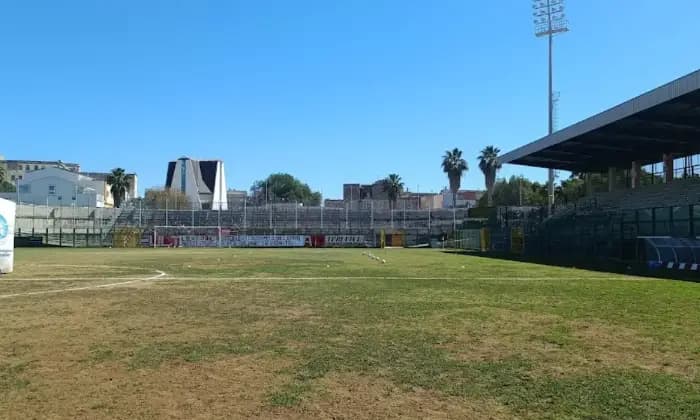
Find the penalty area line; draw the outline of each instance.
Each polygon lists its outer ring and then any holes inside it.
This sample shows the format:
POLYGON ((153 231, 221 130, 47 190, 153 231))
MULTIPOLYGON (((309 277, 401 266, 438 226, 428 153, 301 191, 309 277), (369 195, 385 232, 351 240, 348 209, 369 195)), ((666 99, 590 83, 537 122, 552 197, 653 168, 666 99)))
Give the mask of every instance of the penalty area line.
POLYGON ((158 274, 150 277, 134 279, 126 281, 96 285, 58 289, 29 292, 16 293, 12 294, 0 295, 0 299, 16 297, 58 293, 106 288, 126 285, 141 282, 153 281, 164 277, 168 274, 159 270, 155 270, 158 274))
POLYGON ((61 282, 70 281, 79 283, 80 282, 109 281, 119 282, 126 281, 135 281, 144 280, 144 277, 127 276, 123 277, 86 277, 82 278, 70 277, 19 277, 12 277, 2 278, 2 282, 29 282, 33 281, 40 282, 61 282))

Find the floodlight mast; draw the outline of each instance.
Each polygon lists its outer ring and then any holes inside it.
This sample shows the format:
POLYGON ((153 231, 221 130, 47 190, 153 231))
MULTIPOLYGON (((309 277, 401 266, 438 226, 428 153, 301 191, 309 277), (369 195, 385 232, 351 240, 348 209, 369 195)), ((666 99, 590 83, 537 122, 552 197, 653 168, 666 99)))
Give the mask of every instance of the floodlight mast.
MULTIPOLYGON (((567 32, 569 30, 568 25, 568 21, 564 12, 564 0, 533 0, 533 21, 535 28, 535 33, 536 37, 548 37, 548 134, 551 135, 554 130, 554 104, 553 79, 553 61, 552 57, 553 47, 553 39, 554 35, 567 32)), ((548 173, 548 210, 551 215, 554 200, 554 169, 549 168, 548 173)))

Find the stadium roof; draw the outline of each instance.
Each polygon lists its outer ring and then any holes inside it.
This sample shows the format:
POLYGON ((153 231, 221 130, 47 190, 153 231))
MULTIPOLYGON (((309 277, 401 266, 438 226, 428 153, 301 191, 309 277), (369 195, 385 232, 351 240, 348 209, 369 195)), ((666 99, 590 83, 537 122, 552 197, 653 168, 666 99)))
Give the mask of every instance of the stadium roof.
POLYGON ((692 73, 550 135, 500 156, 498 161, 505 163, 575 171, 603 171, 610 167, 629 168, 632 161, 638 161, 643 165, 661 161, 662 153, 671 153, 679 157, 700 153, 700 70, 692 73))

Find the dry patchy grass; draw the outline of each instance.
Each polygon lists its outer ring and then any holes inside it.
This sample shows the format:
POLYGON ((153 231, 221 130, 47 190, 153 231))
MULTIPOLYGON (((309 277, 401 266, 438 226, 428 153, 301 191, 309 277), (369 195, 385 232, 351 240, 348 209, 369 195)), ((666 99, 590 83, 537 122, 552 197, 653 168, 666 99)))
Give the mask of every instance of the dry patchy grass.
MULTIPOLYGON (((375 264, 356 250, 171 250, 19 251, 16 278, 41 277, 27 291, 72 281, 76 284, 108 278, 150 275, 158 268, 171 275, 162 281, 112 288, 3 299, 0 315, 0 414, 12 418, 610 418, 695 418, 700 409, 699 345, 696 339, 700 330, 700 292, 696 284, 636 279, 484 259, 426 251, 387 251, 388 265, 375 264), (287 281, 244 279, 274 275, 287 281), (86 261, 100 262, 85 269, 86 261), (322 280, 340 276, 351 279, 322 280)), ((0 294, 17 287, 10 276, 0 284, 0 294)))

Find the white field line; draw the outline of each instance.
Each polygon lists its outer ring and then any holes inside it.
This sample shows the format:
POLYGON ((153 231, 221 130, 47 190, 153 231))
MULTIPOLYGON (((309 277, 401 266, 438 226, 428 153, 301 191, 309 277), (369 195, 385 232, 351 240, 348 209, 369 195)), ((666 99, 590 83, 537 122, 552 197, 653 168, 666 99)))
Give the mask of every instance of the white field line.
MULTIPOLYGON (((326 280, 330 281, 339 280, 403 280, 426 281, 448 281, 471 280, 494 281, 554 281, 577 280, 622 280, 618 277, 568 277, 564 278, 550 277, 423 277, 375 276, 335 276, 313 277, 207 277, 169 276, 167 280, 176 281, 295 281, 319 281, 326 280)), ((83 279, 71 277, 17 278, 12 277, 2 280, 7 282, 16 281, 27 282, 31 281, 42 282, 61 281, 84 282, 100 280, 105 281, 109 280, 132 281, 145 281, 146 279, 138 277, 121 277, 85 278, 83 279)), ((624 280, 643 280, 636 278, 624 278, 624 280)))
POLYGON ((206 277, 185 277, 171 276, 166 280, 171 281, 320 281, 327 280, 331 281, 336 280, 407 280, 442 281, 446 280, 451 281, 463 280, 467 281, 472 280, 510 281, 514 280, 545 281, 590 280, 632 280, 638 278, 602 277, 564 277, 560 278, 556 277, 514 277, 510 276, 506 277, 410 277, 388 276, 333 276, 311 277, 206 277))
POLYGON ((111 281, 144 280, 144 277, 127 276, 121 277, 97 277, 97 276, 81 278, 71 277, 17 277, 7 276, 5 277, 0 277, 0 285, 6 282, 19 281, 23 282, 34 281, 41 282, 64 281, 72 281, 77 283, 82 282, 105 281, 111 281))
POLYGON ((44 263, 27 263, 22 266, 37 267, 60 267, 83 268, 112 268, 124 270, 125 269, 133 269, 152 270, 152 268, 146 267, 132 266, 116 265, 94 264, 66 264, 44 263))
POLYGON ((4 295, 0 295, 0 299, 23 296, 27 296, 49 294, 96 289, 103 288, 107 288, 126 285, 138 282, 143 282, 156 280, 168 275, 164 272, 159 270, 155 270, 158 274, 150 277, 133 279, 114 283, 77 287, 58 289, 40 291, 16 293, 4 295))

